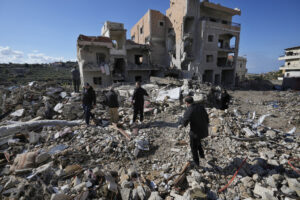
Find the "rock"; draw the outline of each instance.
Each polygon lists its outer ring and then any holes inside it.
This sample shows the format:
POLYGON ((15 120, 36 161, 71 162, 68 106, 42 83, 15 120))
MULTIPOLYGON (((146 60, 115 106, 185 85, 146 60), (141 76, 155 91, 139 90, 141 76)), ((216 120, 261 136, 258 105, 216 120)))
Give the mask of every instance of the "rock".
POLYGON ((296 193, 295 192, 294 190, 290 188, 285 185, 283 185, 280 190, 282 191, 280 192, 282 192, 286 195, 290 196, 296 193))
POLYGON ((11 166, 10 171, 14 171, 16 170, 30 168, 34 168, 35 166, 35 164, 36 152, 27 152, 29 153, 19 154, 18 154, 14 161, 13 165, 11 166))
POLYGON ((74 187, 74 191, 75 190, 78 192, 82 191, 83 188, 86 187, 86 182, 83 182, 79 184, 74 187))
POLYGON ((151 192, 151 194, 148 200, 163 200, 160 196, 158 192, 151 192))
POLYGON ((61 103, 59 103, 53 108, 55 112, 62 113, 63 104, 61 103))
POLYGON ((256 135, 248 128, 243 128, 243 130, 245 133, 247 138, 253 137, 256 135))
POLYGON ((291 189, 297 193, 298 197, 300 197, 300 183, 296 180, 298 179, 286 178, 288 182, 288 184, 290 188, 291 189))
POLYGON ((11 176, 9 181, 5 183, 7 184, 4 185, 4 189, 9 189, 16 186, 19 182, 16 178, 15 176, 11 176))
POLYGON ((241 181, 246 188, 253 188, 255 183, 254 182, 252 178, 247 176, 243 178, 242 177, 241 181))
POLYGON ((278 184, 277 184, 272 176, 269 176, 266 180, 267 184, 272 187, 275 188, 276 188, 278 184))
POLYGON ((30 132, 29 135, 29 143, 32 144, 37 144, 38 143, 40 139, 40 135, 34 132, 30 132))
POLYGON ((275 138, 277 134, 276 133, 276 132, 272 130, 268 130, 265 134, 267 136, 273 138, 275 138))
POLYGON ((37 156, 35 160, 36 164, 38 164, 38 165, 43 163, 47 161, 51 158, 51 155, 49 153, 43 152, 38 155, 37 156))
POLYGON ((256 184, 253 192, 258 195, 261 196, 262 199, 265 200, 276 200, 278 199, 274 197, 274 193, 273 191, 263 187, 257 183, 256 184))
POLYGON ((24 109, 20 109, 10 114, 12 117, 22 117, 24 114, 25 110, 24 109))
POLYGON ((52 194, 51 199, 52 200, 71 200, 72 198, 70 196, 63 194, 52 194))
POLYGON ((122 188, 120 192, 121 194, 122 200, 130 200, 132 189, 126 188, 122 188))

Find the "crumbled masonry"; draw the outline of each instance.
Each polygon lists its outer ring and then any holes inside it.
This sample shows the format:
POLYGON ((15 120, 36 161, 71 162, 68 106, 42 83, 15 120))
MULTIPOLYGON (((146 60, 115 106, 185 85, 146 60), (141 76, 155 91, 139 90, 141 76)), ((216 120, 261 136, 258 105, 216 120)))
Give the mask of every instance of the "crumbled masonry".
MULTIPOLYGON (((210 93, 212 86, 195 81, 159 79, 153 79, 152 83, 143 85, 149 94, 145 102, 145 121, 141 124, 129 125, 133 112, 130 101, 135 85, 118 85, 115 89, 120 96, 120 106, 119 110, 120 120, 118 125, 110 125, 108 113, 102 103, 104 94, 109 88, 97 91, 97 107, 92 111, 97 116, 92 125, 86 126, 82 119, 81 94, 71 92, 69 88, 51 84, 35 82, 18 87, 0 88, 0 135, 0 199, 50 199, 103 200, 118 199, 123 200, 138 199, 142 200, 231 199, 260 199, 297 200, 300 196, 299 160, 300 156, 300 93, 295 91, 276 91, 227 90, 232 97, 228 110, 220 110, 216 104, 212 103, 210 93), (210 135, 202 141, 206 158, 201 160, 199 169, 191 164, 188 128, 178 129, 178 122, 186 108, 178 102, 181 90, 183 96, 192 95, 197 102, 203 103, 209 115, 210 121, 210 135), (233 177, 237 170, 237 176, 233 177)), ((217 98, 221 88, 215 88, 217 98)))

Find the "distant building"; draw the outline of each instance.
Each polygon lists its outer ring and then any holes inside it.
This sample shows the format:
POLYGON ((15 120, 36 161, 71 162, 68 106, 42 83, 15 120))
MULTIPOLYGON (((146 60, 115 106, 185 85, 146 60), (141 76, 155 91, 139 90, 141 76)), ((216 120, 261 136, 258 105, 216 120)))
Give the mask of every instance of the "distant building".
POLYGON ((283 80, 283 87, 286 88, 296 89, 299 90, 300 88, 300 46, 295 46, 297 47, 293 47, 285 49, 285 53, 284 55, 279 57, 278 60, 284 60, 285 62, 285 64, 284 65, 280 67, 280 69, 284 75, 283 80))
POLYGON ((248 71, 246 67, 247 62, 247 58, 243 57, 238 56, 240 57, 237 58, 237 62, 235 70, 236 75, 237 79, 241 81, 245 80, 246 75, 248 71))

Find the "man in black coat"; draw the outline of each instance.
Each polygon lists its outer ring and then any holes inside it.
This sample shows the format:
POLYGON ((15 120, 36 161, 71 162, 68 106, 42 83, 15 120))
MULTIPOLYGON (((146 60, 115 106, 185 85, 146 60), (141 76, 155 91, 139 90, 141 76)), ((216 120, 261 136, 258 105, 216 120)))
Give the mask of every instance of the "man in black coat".
POLYGON ((112 86, 110 90, 106 95, 106 104, 109 108, 110 121, 113 123, 118 123, 119 118, 118 109, 119 106, 118 97, 117 93, 114 91, 114 87, 112 86))
POLYGON ((134 109, 133 123, 135 122, 138 114, 140 114, 140 122, 144 121, 143 120, 144 108, 144 96, 149 96, 145 89, 142 88, 140 82, 136 82, 136 88, 133 95, 132 102, 134 109))
POLYGON ((201 139, 202 139, 208 136, 208 130, 209 120, 208 115, 205 109, 202 105, 198 104, 195 104, 193 98, 189 96, 185 99, 186 106, 187 104, 187 109, 181 122, 180 128, 185 127, 190 123, 190 145, 194 162, 198 167, 199 165, 199 154, 201 158, 205 158, 204 151, 202 148, 201 143, 201 139))
POLYGON ((94 89, 88 84, 90 83, 85 83, 83 91, 83 96, 82 103, 84 111, 85 121, 87 125, 89 125, 90 117, 94 118, 94 116, 91 112, 91 110, 96 104, 96 95, 94 89))

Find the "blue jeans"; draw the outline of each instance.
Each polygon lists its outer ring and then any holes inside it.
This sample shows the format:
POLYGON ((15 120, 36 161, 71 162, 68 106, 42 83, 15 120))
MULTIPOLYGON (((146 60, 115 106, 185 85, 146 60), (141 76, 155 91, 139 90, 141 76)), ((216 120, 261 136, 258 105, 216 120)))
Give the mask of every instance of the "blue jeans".
POLYGON ((89 122, 91 117, 94 118, 94 116, 91 112, 92 106, 90 105, 83 105, 84 115, 86 124, 89 125, 89 122))

